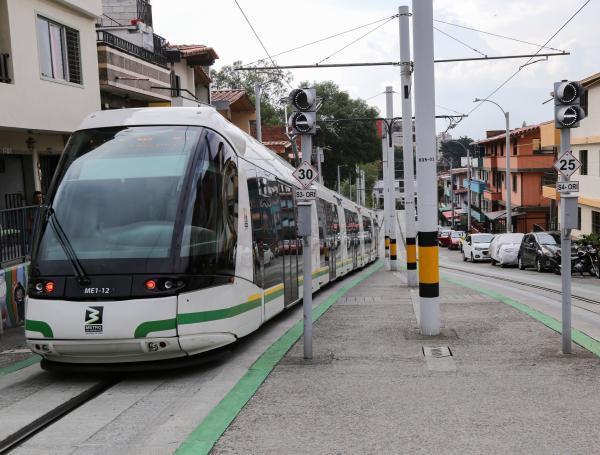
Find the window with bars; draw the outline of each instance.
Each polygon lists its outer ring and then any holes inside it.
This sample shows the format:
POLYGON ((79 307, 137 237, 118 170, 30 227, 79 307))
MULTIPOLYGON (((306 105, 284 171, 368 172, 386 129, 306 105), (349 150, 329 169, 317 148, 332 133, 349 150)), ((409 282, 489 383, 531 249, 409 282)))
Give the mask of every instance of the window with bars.
POLYGON ((580 171, 580 175, 587 175, 588 173, 588 151, 586 150, 580 150, 579 155, 581 163, 580 171))
POLYGON ((517 191, 517 174, 512 174, 512 192, 516 193, 517 191))
POLYGON ((76 30, 57 23, 42 16, 37 16, 37 27, 38 51, 40 63, 40 73, 43 77, 65 81, 77 84, 82 84, 81 60, 79 32, 76 30))

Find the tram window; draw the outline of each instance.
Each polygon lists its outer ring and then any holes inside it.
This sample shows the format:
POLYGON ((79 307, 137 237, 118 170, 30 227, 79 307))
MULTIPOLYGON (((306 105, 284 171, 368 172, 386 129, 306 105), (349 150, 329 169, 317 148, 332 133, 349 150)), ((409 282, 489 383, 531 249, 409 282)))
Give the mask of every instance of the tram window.
POLYGON ((237 239, 236 229, 237 223, 237 175, 236 166, 233 160, 235 156, 223 139, 214 132, 207 130, 198 147, 199 157, 192 178, 191 196, 184 223, 181 256, 189 259, 186 273, 197 275, 235 275, 235 254, 237 239))

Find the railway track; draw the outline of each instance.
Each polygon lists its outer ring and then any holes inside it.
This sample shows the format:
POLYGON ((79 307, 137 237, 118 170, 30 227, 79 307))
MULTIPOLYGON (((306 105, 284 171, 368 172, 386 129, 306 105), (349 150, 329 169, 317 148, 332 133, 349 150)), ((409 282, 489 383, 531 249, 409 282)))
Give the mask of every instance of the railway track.
POLYGON ((116 378, 99 382, 91 386, 76 396, 61 404, 10 435, 0 442, 0 454, 4 454, 9 453, 30 438, 43 430, 74 410, 98 396, 115 385, 118 381, 116 378))
MULTIPOLYGON (((440 264, 439 268, 465 273, 484 278, 489 278, 532 288, 559 295, 562 294, 562 291, 555 289, 542 286, 505 277, 501 277, 494 275, 475 272, 469 270, 441 265, 440 264)), ((570 297, 574 300, 596 305, 600 305, 600 301, 591 299, 573 294, 570 297)), ((584 309, 586 308, 580 307, 578 307, 584 309)))

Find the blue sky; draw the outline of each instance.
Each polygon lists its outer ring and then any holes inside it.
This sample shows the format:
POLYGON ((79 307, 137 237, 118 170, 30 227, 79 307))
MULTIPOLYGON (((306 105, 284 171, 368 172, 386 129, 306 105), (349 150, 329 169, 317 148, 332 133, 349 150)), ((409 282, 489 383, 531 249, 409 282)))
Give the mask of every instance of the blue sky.
MULTIPOLYGON (((574 20, 547 45, 569 51, 573 55, 554 58, 528 66, 492 98, 511 113, 511 128, 549 120, 553 117, 553 103, 541 104, 548 99, 554 81, 565 79, 580 79, 600 71, 600 1, 592 0, 574 20)), ((399 4, 407 4, 411 9, 411 3, 383 0, 367 2, 356 0, 332 1, 306 0, 302 2, 267 0, 238 0, 271 54, 277 53, 307 42, 395 14, 399 4)), ((220 57, 215 66, 230 64, 235 60, 252 61, 266 56, 233 0, 206 2, 195 0, 152 0, 155 31, 173 43, 199 43, 214 47, 220 57)), ((434 18, 449 22, 543 44, 584 1, 528 0, 434 0, 434 18)), ((435 65, 437 114, 453 114, 440 106, 467 113, 474 106, 472 99, 485 97, 526 61, 524 59, 435 65)), ((398 88, 400 77, 397 67, 368 67, 348 69, 293 70, 295 82, 306 80, 332 80, 352 96, 367 99, 370 104, 385 112, 385 96, 380 94, 388 84, 398 88)), ((399 60, 398 21, 391 21, 327 61, 333 63, 399 60)), ((537 47, 518 43, 443 24, 435 23, 437 27, 486 55, 526 54, 537 51, 537 47)), ((501 111, 487 102, 450 132, 454 136, 467 135, 475 139, 483 137, 486 129, 503 129, 504 121, 501 111)), ((333 53, 370 29, 366 28, 278 58, 280 64, 315 63, 333 53)), ((476 57, 480 54, 435 31, 435 58, 455 58, 476 57)), ((439 131, 446 129, 445 121, 439 120, 437 126, 439 131)), ((395 111, 400 115, 398 96, 395 111)))

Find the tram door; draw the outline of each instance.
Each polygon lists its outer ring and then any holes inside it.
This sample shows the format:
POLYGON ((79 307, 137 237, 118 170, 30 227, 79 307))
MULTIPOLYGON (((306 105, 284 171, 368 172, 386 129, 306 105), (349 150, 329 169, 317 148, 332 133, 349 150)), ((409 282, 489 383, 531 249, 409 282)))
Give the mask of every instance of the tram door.
POLYGON ((325 209, 326 231, 325 237, 328 256, 329 278, 331 282, 337 277, 337 265, 339 246, 339 222, 337 208, 333 203, 325 202, 325 209))
POLYGON ((299 242, 297 238, 295 206, 292 193, 292 188, 279 182, 281 230, 280 244, 283 261, 284 302, 286 307, 299 299, 299 289, 298 276, 299 266, 298 262, 299 246, 299 242))
POLYGON ((358 246, 359 242, 358 235, 358 216, 357 214, 345 209, 346 228, 347 236, 347 247, 348 257, 352 263, 352 269, 357 268, 358 264, 358 246))

